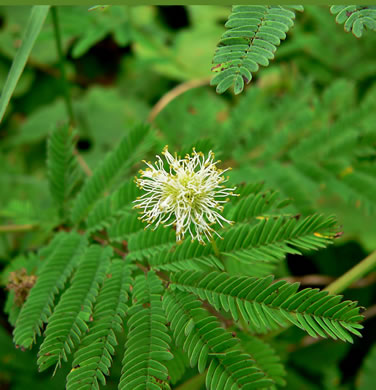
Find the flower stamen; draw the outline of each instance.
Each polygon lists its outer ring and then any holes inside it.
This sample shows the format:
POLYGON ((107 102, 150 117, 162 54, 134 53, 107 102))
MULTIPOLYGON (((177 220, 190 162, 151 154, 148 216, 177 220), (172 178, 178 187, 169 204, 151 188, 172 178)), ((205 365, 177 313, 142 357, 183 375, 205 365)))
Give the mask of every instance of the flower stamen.
POLYGON ((206 158, 202 152, 198 152, 193 148, 191 155, 188 154, 182 159, 175 154, 170 154, 167 146, 161 151, 169 166, 169 171, 165 170, 163 161, 160 156, 156 156, 157 160, 154 164, 144 161, 148 168, 139 171, 141 178, 135 178, 136 185, 146 192, 134 201, 135 208, 142 209, 140 218, 148 224, 146 228, 154 224, 154 230, 161 224, 168 226, 175 225, 177 242, 182 242, 187 231, 193 240, 197 240, 204 245, 204 238, 211 240, 213 233, 221 237, 211 226, 217 223, 222 227, 224 222, 234 224, 222 216, 219 212, 223 212, 225 203, 229 202, 231 196, 239 196, 232 192, 237 188, 227 188, 222 184, 229 179, 221 176, 231 168, 223 170, 216 167, 220 161, 214 162, 214 154, 211 150, 206 158))

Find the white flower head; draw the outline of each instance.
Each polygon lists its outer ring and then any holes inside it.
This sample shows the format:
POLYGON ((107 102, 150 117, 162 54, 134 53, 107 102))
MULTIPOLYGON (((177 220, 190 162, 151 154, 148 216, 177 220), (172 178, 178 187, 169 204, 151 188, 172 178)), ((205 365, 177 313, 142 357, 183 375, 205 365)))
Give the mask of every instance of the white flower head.
POLYGON ((174 225, 176 229, 176 237, 178 242, 182 242, 188 231, 193 240, 197 239, 200 243, 204 244, 204 238, 210 241, 213 232, 221 237, 211 226, 217 223, 222 227, 224 222, 232 224, 233 222, 226 219, 220 214, 223 210, 223 205, 230 200, 229 196, 238 196, 232 192, 237 188, 226 188, 223 184, 227 179, 222 175, 229 169, 221 170, 216 166, 220 161, 214 162, 214 153, 210 151, 207 158, 202 152, 196 152, 194 148, 191 155, 186 155, 184 159, 170 154, 166 145, 162 153, 169 166, 169 171, 165 170, 161 157, 157 155, 157 160, 154 164, 144 161, 148 167, 140 172, 141 178, 135 178, 137 186, 146 192, 141 196, 137 198, 135 208, 142 209, 140 218, 150 226, 153 224, 155 229, 161 224, 168 226, 174 225))

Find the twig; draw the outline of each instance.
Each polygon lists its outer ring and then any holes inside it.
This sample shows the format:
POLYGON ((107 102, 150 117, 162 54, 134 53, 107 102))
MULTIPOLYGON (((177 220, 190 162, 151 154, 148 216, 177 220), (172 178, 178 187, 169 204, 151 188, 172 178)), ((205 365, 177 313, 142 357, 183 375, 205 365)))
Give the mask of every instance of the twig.
POLYGON ((374 306, 370 306, 363 314, 363 315, 365 318, 365 320, 367 320, 375 316, 376 316, 376 305, 372 305, 374 306))
POLYGON ((208 85, 210 81, 210 78, 205 78, 203 79, 197 79, 188 81, 180 84, 175 87, 162 96, 158 102, 154 106, 149 114, 148 119, 149 122, 152 123, 160 112, 173 100, 180 95, 191 89, 196 88, 202 86, 208 85))
POLYGON ((328 286, 324 290, 329 292, 331 294, 336 294, 340 293, 355 282, 361 279, 376 267, 376 250, 368 256, 328 286))
POLYGON ((76 156, 78 162, 85 174, 90 177, 93 174, 92 171, 84 159, 80 154, 76 148, 74 151, 74 153, 76 156))
POLYGON ((38 225, 36 224, 26 224, 22 225, 8 225, 0 226, 0 233, 4 233, 23 232, 33 230, 38 228, 38 225))
MULTIPOLYGON (((327 275, 311 274, 312 275, 307 275, 300 277, 296 277, 294 276, 282 278, 277 280, 284 280, 291 283, 299 282, 303 286, 309 285, 310 286, 324 286, 329 284, 333 282, 335 278, 327 275)), ((376 282, 376 273, 372 273, 364 278, 356 281, 347 287, 351 288, 360 288, 369 286, 376 282)))

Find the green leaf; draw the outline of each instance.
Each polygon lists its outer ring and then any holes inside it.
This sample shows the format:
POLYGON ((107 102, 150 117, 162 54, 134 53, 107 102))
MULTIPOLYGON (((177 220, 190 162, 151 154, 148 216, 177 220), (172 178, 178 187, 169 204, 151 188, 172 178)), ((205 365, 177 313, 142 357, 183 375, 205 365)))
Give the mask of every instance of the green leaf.
POLYGON ((75 132, 67 125, 62 125, 52 132, 48 140, 47 160, 48 174, 50 189, 52 195, 59 208, 60 216, 64 217, 66 213, 66 203, 75 187, 80 176, 80 171, 74 151, 75 143, 75 132))
POLYGON ((163 306, 166 312, 175 341, 178 346, 182 347, 188 356, 192 367, 197 365, 200 373, 204 372, 209 363, 209 367, 206 379, 207 389, 220 390, 262 388, 268 387, 273 383, 261 370, 254 366, 254 362, 249 355, 232 349, 239 343, 232 334, 221 327, 217 318, 209 314, 202 306, 201 302, 191 295, 182 292, 166 291, 163 301, 163 306))
POLYGON ((82 389, 82 379, 85 378, 85 389, 99 389, 99 382, 105 386, 104 375, 108 375, 117 342, 116 333, 120 333, 123 328, 123 319, 128 308, 126 304, 128 297, 128 293, 131 281, 130 273, 131 267, 130 265, 121 260, 114 260, 107 275, 103 286, 98 295, 92 317, 92 321, 89 326, 88 332, 82 341, 74 356, 71 370, 67 377, 67 390, 82 389))
POLYGON ((32 289, 18 317, 14 331, 14 344, 29 348, 35 340, 36 334, 41 334, 40 330, 44 322, 47 322, 49 317, 52 313, 54 297, 64 286, 67 280, 77 265, 77 262, 82 253, 83 248, 86 244, 86 239, 78 234, 73 232, 68 234, 63 232, 56 235, 50 245, 43 250, 38 254, 44 259, 42 268, 38 272, 39 276, 35 285, 32 289))
POLYGON ((46 18, 50 6, 33 6, 29 19, 24 32, 21 45, 14 59, 2 92, 0 100, 0 124, 2 120, 6 109, 20 77, 26 64, 34 44, 41 30, 46 18))
POLYGON ((131 129, 123 138, 114 150, 107 155, 107 156, 93 173, 93 176, 89 177, 73 203, 71 215, 73 223, 77 223, 83 219, 89 212, 102 195, 120 174, 124 174, 128 168, 129 169, 142 146, 149 129, 148 125, 138 125, 131 129))
POLYGON ((109 264, 109 260, 113 253, 111 247, 102 248, 98 245, 91 245, 81 257, 80 263, 72 281, 71 286, 62 294, 61 298, 48 322, 45 334, 45 338, 39 350, 37 363, 41 372, 56 363, 56 367, 60 366, 62 360, 67 361, 67 355, 71 353, 80 342, 81 337, 87 332, 88 328, 87 322, 89 321, 92 311, 92 307, 98 293, 99 288, 104 281, 109 264))
POLYGON ((173 358, 169 350, 171 340, 168 334, 166 325, 167 321, 162 307, 161 296, 163 289, 161 282, 154 272, 150 271, 145 275, 138 276, 135 280, 133 292, 133 299, 134 303, 128 312, 129 316, 127 321, 128 331, 127 340, 125 345, 126 349, 122 363, 122 373, 119 385, 119 390, 148 389, 160 389, 156 384, 166 383, 168 377, 167 367, 162 363, 173 358))
POLYGON ((202 299, 207 301, 218 311, 222 309, 230 313, 236 321, 239 317, 238 308, 241 315, 250 325, 251 329, 256 333, 264 333, 284 327, 291 323, 305 331, 313 337, 322 336, 352 342, 352 338, 349 332, 359 336, 358 328, 363 328, 358 323, 361 318, 356 302, 346 301, 341 302, 341 296, 329 295, 328 292, 309 288, 297 291, 299 284, 290 284, 281 280, 273 283, 273 276, 262 278, 255 278, 244 276, 231 276, 223 272, 214 272, 206 273, 193 271, 177 272, 171 276, 172 285, 183 291, 194 293, 202 299))
POLYGON ((337 14, 336 18, 336 22, 340 24, 344 24, 344 30, 347 32, 352 32, 355 37, 360 38, 363 34, 364 27, 370 30, 376 31, 376 6, 371 5, 367 6, 361 5, 334 5, 330 7, 331 14, 337 14))
POLYGON ((269 66, 269 60, 274 59, 274 54, 281 41, 286 38, 286 32, 292 27, 296 9, 302 11, 302 6, 292 7, 293 11, 289 10, 289 6, 251 5, 245 5, 243 6, 234 6, 226 24, 227 30, 222 36, 215 53, 213 60, 214 66, 212 70, 219 73, 211 80, 211 85, 217 85, 216 89, 217 93, 223 93, 233 85, 235 95, 239 94, 244 90, 244 85, 249 83, 252 78, 252 73, 257 71, 260 65, 265 66, 269 66))

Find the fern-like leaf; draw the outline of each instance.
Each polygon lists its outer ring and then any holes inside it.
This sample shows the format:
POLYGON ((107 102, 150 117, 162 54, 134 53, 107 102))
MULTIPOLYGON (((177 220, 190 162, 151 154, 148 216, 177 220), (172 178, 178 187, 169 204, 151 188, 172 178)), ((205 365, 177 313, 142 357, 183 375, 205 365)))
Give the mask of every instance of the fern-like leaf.
POLYGON ((223 309, 231 314, 234 319, 238 321, 239 313, 251 326, 256 331, 262 333, 284 327, 291 323, 296 325, 313 337, 322 336, 352 342, 352 338, 349 332, 359 336, 361 334, 356 330, 363 327, 358 322, 363 318, 359 313, 359 307, 356 307, 356 302, 348 301, 341 302, 341 296, 330 295, 326 292, 308 288, 297 292, 299 283, 290 284, 285 281, 280 281, 273 283, 273 277, 258 278, 235 276, 217 272, 206 273, 191 271, 187 271, 179 273, 172 274, 173 285, 182 290, 191 292, 208 301, 217 310, 223 309))
POLYGON ((122 212, 126 211, 130 211, 132 203, 141 192, 135 184, 133 180, 128 180, 109 196, 99 201, 91 211, 88 216, 87 223, 87 227, 90 232, 110 227, 117 216, 121 215, 122 212))
POLYGON ((189 361, 186 354, 182 350, 182 349, 174 345, 171 350, 172 356, 173 354, 173 359, 165 362, 165 364, 168 370, 170 381, 173 385, 177 383, 183 376, 186 370, 189 365, 189 361))
POLYGON ((14 342, 18 345, 28 349, 34 341, 36 334, 40 335, 40 330, 44 322, 46 322, 51 314, 55 295, 62 289, 76 266, 83 249, 86 244, 86 239, 75 233, 65 233, 63 232, 56 235, 50 245, 40 252, 40 256, 46 256, 44 263, 38 273, 38 278, 36 283, 30 291, 29 295, 18 317, 14 331, 14 342))
POLYGON ((235 207, 232 208, 229 214, 228 218, 235 222, 248 222, 255 217, 263 215, 269 211, 275 205, 279 195, 278 192, 272 191, 266 191, 264 192, 251 193, 248 195, 242 197, 235 207))
POLYGON ((150 258, 154 256, 161 251, 165 249, 170 249, 176 241, 176 235, 174 230, 166 228, 161 226, 155 230, 150 229, 142 230, 134 234, 129 237, 128 246, 129 253, 127 258, 130 260, 142 260, 150 258))
MULTIPOLYGON (((264 276, 270 273, 275 266, 289 253, 294 254, 300 254, 304 251, 315 250, 325 247, 331 243, 336 234, 335 228, 336 222, 334 218, 328 218, 321 215, 313 215, 303 219, 291 217, 278 216, 269 218, 263 216, 259 223, 250 228, 249 224, 241 224, 230 228, 223 233, 223 240, 217 239, 215 244, 221 257, 243 263, 248 266, 254 276, 264 276)), ((155 269, 173 271, 192 269, 190 270, 224 269, 224 265, 219 259, 211 245, 203 246, 196 242, 191 243, 187 239, 183 244, 162 250, 154 256, 148 259, 150 266, 155 269)))
POLYGON ((272 382, 257 368, 252 366, 254 362, 249 355, 241 353, 238 351, 232 351, 211 361, 206 378, 206 386, 208 390, 252 390, 270 388, 272 382))
POLYGON ((107 231, 109 239, 112 241, 119 242, 126 240, 129 240, 130 236, 136 233, 141 231, 145 228, 145 224, 140 220, 138 214, 134 213, 124 212, 120 218, 116 221, 111 224, 107 231))
POLYGON ((281 360, 272 347, 264 341, 260 339, 249 334, 240 334, 239 336, 241 347, 244 352, 248 353, 255 362, 255 364, 260 370, 264 372, 266 376, 270 378, 276 385, 283 386, 287 384, 284 378, 286 376, 286 372, 282 364, 281 365, 281 360))
POLYGON ((258 276, 263 276, 271 272, 271 266, 275 265, 285 258, 286 254, 300 254, 304 251, 316 250, 325 247, 331 243, 336 234, 334 230, 336 222, 334 218, 328 218, 321 215, 313 215, 302 219, 291 217, 288 218, 281 216, 271 218, 265 217, 258 224, 251 228, 247 225, 236 226, 228 230, 224 235, 224 241, 218 241, 218 249, 224 256, 247 264, 252 268, 253 275, 258 276))
POLYGON ((376 31, 376 6, 372 5, 363 6, 359 5, 333 5, 330 9, 331 13, 336 15, 336 22, 339 24, 344 24, 344 30, 347 32, 352 32, 359 39, 362 35, 365 27, 371 30, 376 31))
POLYGON ((134 157, 149 129, 147 125, 140 125, 132 129, 120 142, 113 152, 110 153, 94 172, 93 176, 89 177, 73 203, 71 216, 73 223, 78 223, 81 219, 85 217, 104 192, 118 175, 125 172, 133 162, 134 157))
POLYGON ((212 316, 204 309, 199 301, 189 294, 173 291, 169 291, 164 294, 163 305, 168 317, 174 338, 178 346, 182 346, 189 358, 192 367, 197 365, 199 372, 203 372, 206 368, 209 361, 210 363, 206 379, 206 384, 208 389, 218 390, 264 388, 272 384, 258 368, 254 367, 253 362, 249 355, 243 354, 238 351, 231 351, 238 343, 231 333, 221 327, 216 317, 212 316))
POLYGON ((71 373, 67 377, 67 390, 73 390, 78 389, 82 390, 99 389, 99 381, 103 386, 106 383, 104 375, 108 375, 117 341, 115 334, 121 332, 122 328, 123 319, 127 310, 128 293, 131 281, 130 274, 130 265, 120 260, 114 260, 108 274, 103 286, 97 298, 93 314, 93 320, 90 325, 88 333, 83 339, 79 347, 74 356, 71 373))
MULTIPOLYGON (((294 11, 285 6, 255 5, 237 5, 232 7, 232 11, 225 26, 230 29, 223 34, 219 43, 213 59, 214 66, 212 70, 220 72, 211 80, 211 85, 217 85, 216 91, 221 94, 234 84, 234 94, 239 94, 244 88, 244 84, 250 82, 252 78, 252 73, 257 72, 259 65, 265 66, 269 66, 269 60, 273 59, 275 51, 281 40, 285 39, 287 31, 293 26, 295 15, 294 11)), ((294 9, 302 10, 304 7, 299 6, 294 9)))
POLYGON ((160 389, 162 383, 166 383, 168 376, 167 368, 162 362, 172 359, 172 355, 169 350, 171 341, 167 331, 166 323, 167 321, 162 307, 161 296, 163 289, 161 282, 154 272, 150 271, 146 276, 141 275, 136 278, 133 291, 133 299, 134 305, 129 309, 128 313, 130 317, 127 322, 128 328, 127 340, 125 345, 126 349, 123 360, 122 373, 119 385, 119 390, 160 389))
POLYGON ((64 217, 66 213, 66 203, 70 196, 80 176, 79 166, 74 155, 75 139, 75 134, 71 128, 67 125, 59 127, 51 133, 48 139, 47 158, 48 177, 49 181, 50 191, 59 208, 60 216, 64 217))
POLYGON ((38 355, 38 364, 40 372, 55 364, 60 365, 62 359, 67 362, 67 357, 79 342, 82 336, 88 329, 87 323, 92 312, 92 306, 98 293, 99 287, 103 282, 109 263, 109 259, 112 254, 112 249, 109 247, 103 248, 97 245, 91 245, 83 255, 70 287, 64 292, 52 315, 49 320, 45 333, 45 338, 40 348, 38 355))
POLYGON ((181 245, 176 245, 171 248, 166 248, 156 254, 148 259, 149 265, 154 269, 160 270, 175 271, 187 269, 203 270, 212 268, 223 269, 224 267, 221 261, 216 257, 211 245, 204 246, 196 241, 192 242, 186 239, 181 245))

